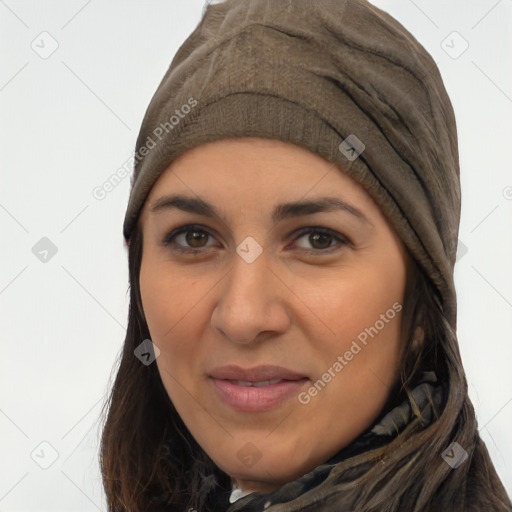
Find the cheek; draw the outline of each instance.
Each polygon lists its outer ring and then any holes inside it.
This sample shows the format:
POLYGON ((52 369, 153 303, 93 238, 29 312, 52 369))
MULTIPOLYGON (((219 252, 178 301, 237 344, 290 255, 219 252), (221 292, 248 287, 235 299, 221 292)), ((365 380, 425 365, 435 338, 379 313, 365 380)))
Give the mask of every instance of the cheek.
POLYGON ((215 432, 215 424, 211 426, 211 418, 205 411, 203 393, 201 386, 204 378, 201 372, 202 354, 205 350, 201 334, 205 327, 208 306, 207 291, 200 280, 194 281, 192 277, 167 270, 162 270, 162 265, 142 265, 140 279, 141 297, 151 338, 161 351, 156 363, 164 388, 183 422, 201 445, 206 434, 222 437, 222 432, 215 432), (210 428, 204 433, 202 426, 210 423, 210 428))
POLYGON ((327 320, 333 327, 333 331, 345 334, 349 332, 354 335, 358 334, 357 329, 361 331, 372 326, 384 315, 392 319, 395 317, 397 307, 393 308, 393 304, 397 303, 402 305, 405 283, 405 278, 399 275, 387 273, 383 270, 376 270, 367 267, 359 271, 355 271, 350 275, 345 275, 338 284, 334 283, 329 287, 329 292, 324 294, 321 311, 327 316, 327 320), (385 313, 391 309, 387 315, 385 313))
POLYGON ((179 272, 176 267, 148 247, 141 263, 139 282, 142 304, 150 333, 154 336, 154 340, 159 339, 164 342, 168 338, 172 338, 172 333, 179 325, 180 319, 184 318, 193 308, 196 291, 195 282, 188 278, 184 277, 183 272, 179 272))
POLYGON ((139 283, 142 303, 151 339, 158 347, 161 353, 157 362, 169 360, 168 354, 174 350, 173 345, 176 332, 180 327, 180 318, 184 318, 188 306, 185 294, 177 293, 180 285, 178 277, 168 269, 165 269, 165 264, 157 262, 149 253, 141 264, 139 283))
POLYGON ((322 318, 331 332, 323 338, 322 355, 323 371, 327 371, 341 355, 344 359, 343 370, 344 378, 339 380, 349 379, 354 382, 359 381, 369 386, 371 381, 389 384, 394 380, 398 369, 401 340, 401 324, 405 283, 405 271, 402 267, 369 266, 345 277, 339 286, 331 286, 324 302, 322 318))
POLYGON ((181 273, 173 272, 171 268, 165 268, 165 263, 156 264, 148 258, 147 263, 143 261, 141 265, 140 278, 141 299, 152 342, 160 349, 160 355, 156 361, 166 387, 172 386, 172 381, 165 374, 175 376, 180 382, 189 380, 193 374, 193 368, 201 351, 200 340, 200 332, 204 328, 205 314, 204 308, 208 306, 205 297, 205 291, 198 282, 186 277, 181 273))
POLYGON ((145 264, 144 259, 141 267, 139 283, 142 303, 149 330, 151 334, 153 342, 158 343, 158 341, 162 342, 166 337, 166 333, 172 326, 176 309, 175 301, 173 300, 174 294, 168 286, 168 280, 158 270, 156 265, 145 264))
POLYGON ((393 297, 383 290, 369 294, 353 289, 353 300, 348 314, 341 300, 337 303, 333 301, 330 311, 330 321, 337 336, 331 335, 325 338, 321 346, 317 345, 316 352, 310 360, 322 361, 316 367, 315 383, 307 392, 312 398, 312 404, 318 422, 326 425, 337 424, 340 434, 339 442, 340 446, 352 439, 371 424, 384 405, 395 380, 398 375, 399 363, 401 312, 401 296, 393 297))

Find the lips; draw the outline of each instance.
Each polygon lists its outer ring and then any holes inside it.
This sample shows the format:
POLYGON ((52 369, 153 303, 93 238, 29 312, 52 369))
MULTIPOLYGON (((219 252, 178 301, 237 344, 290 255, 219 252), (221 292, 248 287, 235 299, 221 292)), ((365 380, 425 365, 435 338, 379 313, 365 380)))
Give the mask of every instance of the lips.
POLYGON ((232 380, 233 383, 239 386, 248 387, 259 387, 271 385, 274 385, 283 381, 280 379, 274 379, 276 380, 255 381, 257 382, 247 381, 238 380, 234 381, 232 380))
POLYGON ((215 369, 209 375, 217 395, 223 403, 238 411, 253 412, 261 412, 277 406, 292 396, 296 395, 309 379, 305 376, 285 368, 277 366, 259 366, 247 369, 232 365, 215 369))
POLYGON ((244 369, 238 366, 232 365, 228 365, 213 370, 210 374, 210 376, 217 379, 237 381, 256 382, 279 380, 289 380, 291 381, 305 378, 305 375, 301 374, 279 366, 267 365, 244 369))

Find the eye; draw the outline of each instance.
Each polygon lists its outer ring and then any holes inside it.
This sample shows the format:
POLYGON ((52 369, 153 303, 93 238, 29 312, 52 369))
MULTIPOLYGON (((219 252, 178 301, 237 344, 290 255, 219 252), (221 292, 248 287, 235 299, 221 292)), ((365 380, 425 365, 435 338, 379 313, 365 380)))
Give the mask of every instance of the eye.
POLYGON ((350 243, 347 239, 338 233, 327 228, 317 227, 309 227, 300 231, 299 236, 296 240, 303 240, 306 242, 302 244, 298 244, 301 249, 304 249, 310 252, 320 252, 324 251, 329 252, 334 252, 331 250, 335 245, 336 241, 343 246, 350 243), (308 248, 307 244, 311 244, 308 248))
POLYGON ((173 246, 172 248, 180 252, 189 253, 197 253, 202 249, 215 244, 207 244, 208 238, 213 238, 211 234, 201 226, 197 225, 184 225, 173 230, 168 234, 167 234, 162 242, 164 246, 173 246))
MULTIPOLYGON (((166 235, 162 243, 165 246, 170 246, 172 250, 184 253, 198 254, 208 247, 215 245, 214 239, 207 229, 199 225, 185 225, 176 228, 166 235), (213 243, 207 243, 210 239, 213 243)), ((295 240, 299 248, 311 253, 317 253, 333 252, 337 250, 336 245, 341 246, 349 245, 351 243, 347 238, 336 232, 327 228, 319 227, 307 227, 300 230, 295 240), (301 244, 297 242, 302 240, 301 244)))

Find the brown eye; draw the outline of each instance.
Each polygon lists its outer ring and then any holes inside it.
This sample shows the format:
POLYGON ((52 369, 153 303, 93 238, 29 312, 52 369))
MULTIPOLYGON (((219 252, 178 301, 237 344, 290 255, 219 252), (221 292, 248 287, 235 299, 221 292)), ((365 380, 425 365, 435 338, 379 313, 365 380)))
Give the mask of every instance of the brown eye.
POLYGON ((326 228, 308 228, 302 231, 300 235, 297 239, 297 241, 304 240, 307 242, 297 243, 300 248, 312 252, 322 252, 320 251, 330 252, 336 248, 336 242, 342 246, 350 243, 347 239, 337 233, 326 228))
POLYGON ((309 235, 308 239, 312 246, 316 249, 324 249, 328 248, 331 244, 333 237, 329 234, 315 232, 309 235))
POLYGON ((186 225, 177 228, 173 230, 166 236, 162 242, 163 246, 168 246, 173 250, 185 253, 199 253, 203 249, 215 244, 215 240, 211 234, 200 226, 186 225), (213 242, 208 244, 209 239, 213 242))
POLYGON ((203 247, 205 241, 207 241, 209 235, 205 231, 199 230, 187 230, 185 238, 187 243, 192 247, 203 247))

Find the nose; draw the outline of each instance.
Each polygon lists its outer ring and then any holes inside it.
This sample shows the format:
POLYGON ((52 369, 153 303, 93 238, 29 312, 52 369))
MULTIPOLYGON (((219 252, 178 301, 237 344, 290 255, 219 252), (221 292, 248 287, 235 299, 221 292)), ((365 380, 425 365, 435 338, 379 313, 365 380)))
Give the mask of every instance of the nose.
POLYGON ((287 292, 291 293, 276 274, 279 270, 271 268, 265 250, 259 257, 249 264, 235 252, 233 259, 233 266, 218 289, 219 297, 211 316, 211 325, 232 342, 240 344, 248 344, 262 339, 266 333, 269 337, 271 332, 275 335, 283 333, 288 329, 290 322, 289 312, 286 306, 287 302, 287 292))

